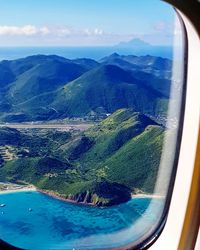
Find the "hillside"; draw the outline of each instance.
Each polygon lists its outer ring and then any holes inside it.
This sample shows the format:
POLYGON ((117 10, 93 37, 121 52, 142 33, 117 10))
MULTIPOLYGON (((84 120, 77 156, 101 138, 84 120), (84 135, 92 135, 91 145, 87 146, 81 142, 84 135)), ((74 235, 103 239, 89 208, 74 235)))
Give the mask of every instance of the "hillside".
POLYGON ((144 56, 126 55, 120 55, 116 53, 114 53, 110 55, 101 59, 100 62, 103 63, 110 64, 114 64, 117 62, 123 66, 123 63, 130 67, 139 69, 144 70, 148 68, 150 69, 158 70, 171 71, 172 69, 172 62, 170 59, 148 55, 144 56))
POLYGON ((103 65, 87 72, 77 79, 69 83, 55 91, 40 95, 16 106, 17 110, 22 110, 27 116, 31 116, 31 119, 42 120, 54 118, 75 117, 83 117, 87 116, 92 112, 102 114, 112 113, 118 109, 123 108, 132 108, 134 111, 149 114, 153 116, 166 114, 168 100, 165 95, 147 85, 143 80, 136 79, 132 73, 114 65, 103 65))
POLYGON ((10 141, 6 141, 5 144, 10 146, 14 152, 26 150, 26 155, 17 154, 19 158, 4 162, 0 169, 0 181, 8 180, 14 182, 20 182, 31 183, 46 192, 52 192, 70 200, 78 202, 91 203, 100 206, 108 206, 127 201, 131 198, 131 194, 138 190, 149 192, 153 192, 162 149, 162 145, 164 133, 164 129, 143 114, 137 113, 130 109, 120 109, 98 124, 83 132, 77 134, 56 132, 49 134, 49 132, 38 134, 36 140, 30 143, 31 135, 26 135, 27 137, 15 130, 10 131, 21 137, 21 144, 17 145, 10 141))
POLYGON ((1 99, 0 104, 0 112, 11 112, 17 104, 25 101, 47 92, 53 91, 64 85, 69 82, 77 78, 84 73, 89 70, 96 66, 98 63, 89 59, 79 60, 75 61, 52 55, 52 56, 37 55, 25 58, 12 61, 4 61, 0 62, 0 95, 1 99))
POLYGON ((165 116, 166 114, 171 83, 171 61, 163 58, 150 56, 124 56, 115 53, 97 62, 88 58, 82 58, 71 60, 54 55, 50 56, 38 55, 11 61, 4 61, 0 62, 0 69, 1 73, 0 80, 0 121, 7 122, 35 121, 40 120, 50 120, 59 118, 84 117, 93 114, 98 117, 105 117, 107 113, 111 113, 121 108, 131 108, 135 111, 145 113, 155 117, 159 115, 165 116))
POLYGON ((150 55, 144 56, 140 56, 140 57, 132 55, 131 55, 126 56, 115 53, 113 54, 102 59, 101 58, 101 63, 105 65, 115 65, 120 67, 124 69, 125 70, 131 71, 133 75, 136 79, 141 81, 146 85, 150 87, 159 92, 168 98, 169 98, 172 74, 172 61, 168 59, 159 57, 149 56, 150 55))

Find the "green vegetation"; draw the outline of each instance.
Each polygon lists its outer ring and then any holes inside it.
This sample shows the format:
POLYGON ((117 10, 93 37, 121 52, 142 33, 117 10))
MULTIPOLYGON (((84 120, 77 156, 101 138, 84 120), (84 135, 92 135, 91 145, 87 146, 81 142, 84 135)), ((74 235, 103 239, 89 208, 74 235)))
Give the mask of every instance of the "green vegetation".
POLYGON ((129 109, 122 109, 117 111, 112 115, 108 118, 86 132, 85 135, 95 142, 93 146, 81 159, 82 165, 86 165, 89 166, 93 165, 97 165, 108 157, 114 153, 124 145, 131 139, 139 134, 143 132, 146 127, 151 124, 157 124, 144 115, 140 114, 141 113, 136 113, 129 109))
POLYGON ((93 126, 83 132, 73 130, 63 131, 44 129, 13 129, 4 127, 0 128, 0 181, 9 181, 19 183, 29 183, 44 191, 53 193, 77 202, 90 203, 100 206, 108 206, 127 201, 131 198, 131 194, 139 191, 151 193, 153 192, 161 156, 164 137, 170 135, 159 123, 165 124, 171 85, 171 72, 172 64, 171 60, 158 57, 148 56, 119 55, 115 53, 98 61, 84 58, 72 60, 53 55, 49 56, 38 55, 16 60, 0 62, 0 122, 50 121, 78 121, 96 122, 93 126))
POLYGON ((163 129, 157 126, 148 126, 143 133, 132 139, 126 144, 117 151, 117 152, 104 162, 104 165, 110 167, 107 167, 106 173, 110 181, 116 181, 119 183, 124 183, 133 190, 134 188, 138 188, 146 192, 151 193, 153 192, 159 166, 162 149, 163 135, 164 137, 163 129))
POLYGON ((161 156, 163 139, 165 133, 163 128, 146 116, 129 109, 120 109, 98 124, 83 132, 76 133, 70 132, 51 131, 47 130, 39 133, 32 131, 28 133, 24 133, 14 129, 0 128, 0 135, 2 135, 4 144, 13 145, 22 153, 24 149, 27 154, 20 154, 17 159, 2 163, 0 170, 0 181, 23 182, 33 184, 40 189, 53 192, 65 198, 78 202, 91 203, 100 206, 107 206, 116 204, 127 201, 136 190, 140 190, 149 193, 153 192, 161 156), (16 140, 11 140, 12 136, 16 140), (7 140, 5 140, 5 133, 7 140))
POLYGON ((148 56, 142 57, 113 54, 97 62, 93 60, 84 58, 75 60, 71 60, 56 56, 50 56, 38 55, 11 61, 4 61, 0 62, 0 69, 1 73, 0 80, 0 121, 7 122, 37 121, 41 120, 45 121, 49 120, 67 118, 87 117, 94 118, 105 117, 107 113, 112 113, 121 108, 131 108, 136 112, 156 116, 161 115, 166 117, 167 106, 170 92, 171 80, 171 69, 172 65, 171 60, 157 57, 148 56))

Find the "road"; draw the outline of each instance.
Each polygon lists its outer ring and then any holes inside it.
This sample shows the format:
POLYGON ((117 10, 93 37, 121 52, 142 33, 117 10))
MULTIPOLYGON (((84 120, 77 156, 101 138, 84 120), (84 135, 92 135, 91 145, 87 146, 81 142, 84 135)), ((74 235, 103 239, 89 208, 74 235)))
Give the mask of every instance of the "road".
POLYGON ((0 128, 5 127, 7 127, 17 129, 61 129, 68 130, 73 129, 83 131, 87 130, 88 128, 92 126, 92 124, 83 123, 81 124, 26 124, 22 123, 18 124, 13 124, 9 123, 11 124, 0 124, 0 128))

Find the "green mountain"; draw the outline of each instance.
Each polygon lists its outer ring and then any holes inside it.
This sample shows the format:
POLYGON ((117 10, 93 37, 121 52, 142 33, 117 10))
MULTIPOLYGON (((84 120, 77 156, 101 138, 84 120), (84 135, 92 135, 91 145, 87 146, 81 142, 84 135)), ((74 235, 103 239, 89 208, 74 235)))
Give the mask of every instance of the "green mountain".
MULTIPOLYGON (((131 193, 135 193, 138 189, 145 192, 153 192, 161 155, 163 139, 165 133, 163 128, 143 114, 135 112, 130 109, 120 109, 98 124, 92 127, 84 132, 76 134, 71 133, 53 132, 35 136, 27 135, 26 136, 18 131, 10 130, 13 137, 14 131, 19 138, 20 144, 17 145, 11 141, 5 141, 4 145, 9 145, 18 158, 3 163, 0 169, 0 181, 8 180, 14 182, 32 183, 44 191, 49 192, 53 192, 63 197, 78 202, 91 203, 100 206, 108 206, 127 201, 131 198, 131 193), (27 152, 26 156, 21 154, 23 150, 27 152)), ((9 129, 5 129, 9 133, 9 129)))
POLYGON ((111 113, 121 108, 131 108, 135 111, 145 113, 153 116, 166 115, 171 83, 170 75, 171 69, 171 61, 163 58, 148 56, 121 56, 115 53, 97 62, 90 59, 83 58, 72 60, 67 59, 57 56, 50 56, 38 55, 11 61, 0 61, 0 120, 6 122, 16 122, 38 120, 48 120, 69 117, 82 117, 94 115, 105 117, 106 113, 111 113))
MULTIPOLYGON (((0 62, 0 95, 1 99, 0 104, 0 112, 11 112, 18 103, 24 102, 34 97, 48 92, 53 91, 78 77, 82 74, 99 64, 91 59, 77 60, 78 61, 66 59, 58 56, 51 56, 37 55, 21 59, 10 61, 4 61, 0 62)), ((20 118, 26 120, 25 116, 20 118)))
MULTIPOLYGON (((147 117, 139 113, 136 113, 129 109, 122 109, 117 111, 108 118, 89 130, 85 132, 84 136, 87 137, 90 144, 89 148, 86 153, 84 151, 75 158, 76 148, 72 147, 71 151, 68 149, 69 158, 71 158, 80 164, 82 168, 86 171, 89 178, 93 175, 93 178, 105 178, 110 181, 119 183, 128 186, 132 191, 136 188, 141 189, 146 192, 153 192, 157 172, 160 160, 160 158, 164 133, 164 129, 147 117)), ((79 148, 83 141, 79 141, 79 148)))
POLYGON ((101 63, 105 65, 115 65, 124 69, 125 70, 131 71, 133 75, 137 80, 141 81, 146 85, 155 90, 159 92, 166 97, 169 98, 171 84, 172 72, 172 61, 168 59, 159 57, 149 56, 150 55, 144 56, 140 56, 140 57, 132 55, 124 56, 126 55, 120 55, 116 53, 115 53, 111 55, 102 59, 101 58, 101 63))
POLYGON ((60 86, 61 86, 65 83, 70 81, 78 77, 86 71, 83 67, 72 63, 65 63, 55 60, 51 60, 53 61, 48 61, 44 63, 39 63, 35 66, 25 72, 17 77, 16 81, 12 83, 12 86, 10 86, 8 94, 9 98, 15 104, 25 101, 33 97, 38 95, 38 93, 42 94, 43 93, 55 90, 60 86))
POLYGON ((140 69, 144 71, 144 70, 149 68, 150 69, 158 70, 171 71, 172 69, 172 60, 165 58, 148 55, 144 56, 126 55, 120 55, 116 53, 114 53, 110 55, 101 59, 100 62, 103 63, 110 64, 114 64, 118 62, 120 64, 131 68, 135 67, 136 69, 140 69))
MULTIPOLYGON (((170 60, 158 57, 146 56, 123 56, 115 53, 97 62, 86 58, 80 58, 72 60, 53 55, 49 56, 38 55, 11 61, 0 61, 0 122, 44 121, 67 118, 77 121, 84 120, 95 121, 95 125, 83 132, 70 130, 69 132, 48 129, 40 130, 33 129, 19 130, 4 127, 0 127, 0 181, 8 181, 20 183, 31 183, 44 192, 50 192, 73 201, 93 204, 99 206, 109 206, 128 201, 137 191, 152 193, 154 188, 160 162, 164 137, 170 133, 152 119, 166 117, 171 83, 171 69, 172 65, 170 60)), ((137 43, 141 41, 133 41, 137 43)))
MULTIPOLYGON (((0 81, 0 87, 4 87, 10 83, 14 82, 21 75, 28 71, 37 66, 41 66, 47 64, 47 69, 49 64, 50 68, 48 73, 46 68, 45 70, 44 68, 44 73, 46 76, 50 76, 55 77, 53 73, 56 72, 61 74, 60 78, 63 74, 71 80, 75 78, 80 75, 81 71, 84 71, 84 66, 80 64, 77 64, 70 60, 54 55, 49 56, 41 55, 34 55, 36 56, 31 56, 24 58, 10 61, 6 60, 0 62, 0 70, 1 74, 0 81), (69 77, 65 72, 64 73, 62 67, 63 69, 65 65, 65 69, 64 71, 68 71, 69 77), (52 65, 55 61, 55 70, 52 65), (61 68, 59 72, 58 71, 59 65, 61 68), (70 71, 70 67, 72 71, 71 73, 70 71), (53 70, 52 74, 51 70, 53 70)), ((41 70, 41 78, 43 72, 41 70)), ((25 78, 24 81, 26 80, 25 78)))
POLYGON ((163 94, 147 85, 141 80, 135 78, 132 73, 124 70, 118 66, 110 65, 103 65, 87 72, 77 79, 69 83, 55 91, 39 95, 27 101, 16 106, 16 111, 19 110, 25 114, 31 116, 31 119, 40 119, 44 120, 50 117, 58 118, 71 117, 83 117, 88 116, 91 112, 103 114, 112 113, 118 109, 123 108, 131 108, 135 111, 145 113, 152 115, 165 114, 167 109, 168 100, 163 94))

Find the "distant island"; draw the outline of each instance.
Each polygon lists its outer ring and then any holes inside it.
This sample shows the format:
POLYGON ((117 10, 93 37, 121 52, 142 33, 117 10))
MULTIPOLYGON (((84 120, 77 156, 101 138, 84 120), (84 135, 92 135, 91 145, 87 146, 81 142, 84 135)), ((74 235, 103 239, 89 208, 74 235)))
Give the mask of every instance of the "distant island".
POLYGON ((126 42, 120 42, 120 43, 116 45, 116 47, 127 48, 136 48, 134 47, 140 48, 138 47, 142 48, 153 47, 152 45, 138 38, 133 38, 135 39, 132 39, 126 42))

